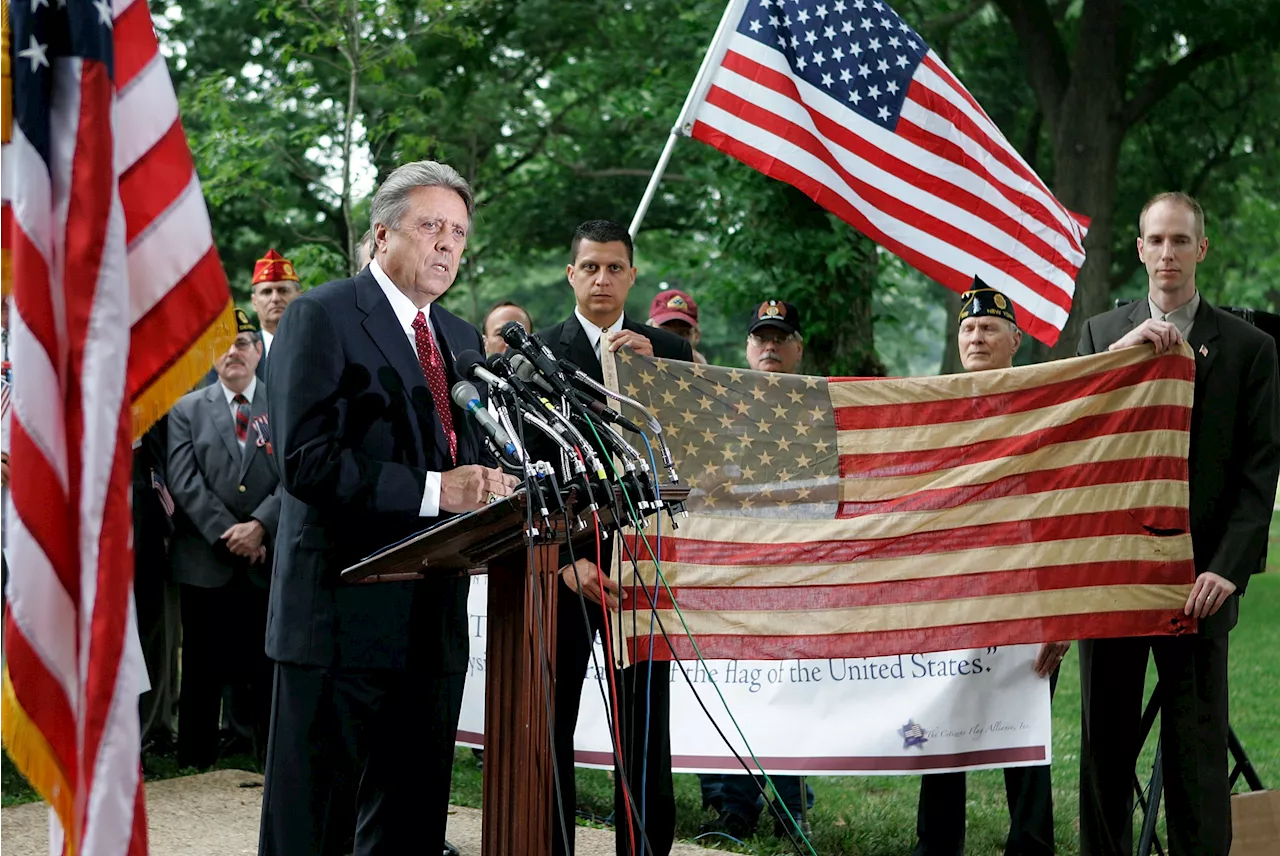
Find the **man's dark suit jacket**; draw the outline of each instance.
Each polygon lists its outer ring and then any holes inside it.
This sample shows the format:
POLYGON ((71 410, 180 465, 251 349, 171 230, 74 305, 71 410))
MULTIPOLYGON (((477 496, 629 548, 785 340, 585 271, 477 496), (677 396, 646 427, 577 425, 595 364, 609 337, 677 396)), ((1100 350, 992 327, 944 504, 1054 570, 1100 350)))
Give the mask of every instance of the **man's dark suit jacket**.
MULTIPOLYGON (((444 519, 419 517, 427 472, 452 469, 446 439, 416 353, 369 268, 352 278, 331 282, 299 296, 285 311, 272 348, 269 409, 275 455, 284 487, 267 631, 267 653, 273 660, 297 665, 357 669, 394 669, 425 662, 446 674, 461 674, 467 665, 466 604, 468 583, 465 577, 441 577, 418 582, 343 585, 340 570, 387 546, 444 519)), ((453 385, 455 354, 468 349, 484 351, 478 330, 435 304, 428 313, 453 385)), ((481 463, 482 445, 466 414, 451 405, 458 444, 458 464, 481 463)))
MULTIPOLYGON (((267 588, 280 508, 279 478, 274 463, 256 441, 256 432, 250 428, 243 452, 236 439, 234 421, 220 382, 182 397, 169 413, 167 479, 176 507, 171 555, 175 581, 212 589, 229 583, 237 570, 246 570, 250 580, 262 588, 267 588), (220 537, 230 526, 256 518, 266 529, 267 564, 252 565, 229 552, 220 537)), ((250 410, 250 422, 267 413, 267 386, 259 381, 250 410)))
MULTIPOLYGON (((1249 323, 1215 307, 1202 297, 1187 343, 1195 353, 1196 372, 1189 455, 1189 481, 1191 528, 1196 573, 1213 572, 1231 580, 1243 594, 1251 574, 1257 571, 1265 553, 1280 465, 1280 382, 1275 341, 1249 323)), ((1146 297, 1087 320, 1076 353, 1083 355, 1101 352, 1152 316, 1146 297)), ((1201 634, 1224 635, 1237 623, 1239 597, 1231 597, 1216 614, 1200 621, 1201 634)))

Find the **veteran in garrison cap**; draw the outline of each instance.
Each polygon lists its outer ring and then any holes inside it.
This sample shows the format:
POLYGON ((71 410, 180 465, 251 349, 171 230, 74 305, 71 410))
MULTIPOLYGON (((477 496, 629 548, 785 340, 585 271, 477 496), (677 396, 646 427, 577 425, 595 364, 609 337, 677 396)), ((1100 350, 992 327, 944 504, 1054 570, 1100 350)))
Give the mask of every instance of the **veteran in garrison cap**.
POLYGON ((253 307, 260 323, 263 353, 258 370, 258 377, 265 380, 267 365, 278 324, 286 308, 300 293, 300 283, 293 263, 272 248, 263 257, 256 261, 251 284, 251 298, 253 307))
MULTIPOLYGON (((961 307, 957 320, 959 326, 958 347, 964 369, 968 372, 1010 368, 1022 339, 1014 306, 1008 297, 976 277, 970 289, 961 295, 961 307)), ((1011 822, 1005 852, 1049 856, 1054 853, 1053 821, 1050 767, 1046 765, 1004 769, 1011 822)), ((965 852, 966 778, 965 772, 923 775, 918 805, 917 842, 912 856, 949 856, 965 852)), ((1051 680, 1051 694, 1056 685, 1058 667, 1069 646, 1070 642, 1049 642, 1042 644, 1033 666, 1040 677, 1051 680)))

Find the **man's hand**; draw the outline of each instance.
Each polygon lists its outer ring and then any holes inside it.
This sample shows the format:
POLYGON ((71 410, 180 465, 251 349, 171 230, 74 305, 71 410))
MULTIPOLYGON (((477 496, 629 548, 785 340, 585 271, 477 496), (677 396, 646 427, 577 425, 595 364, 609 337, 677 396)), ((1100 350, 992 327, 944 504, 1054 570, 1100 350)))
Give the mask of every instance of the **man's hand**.
POLYGON ((227 543, 228 550, 233 554, 250 559, 251 564, 261 561, 265 558, 265 549, 263 542, 266 532, 265 528, 258 520, 251 520, 246 522, 233 525, 226 530, 221 536, 227 543))
POLYGON ((507 474, 496 468, 491 468, 480 465, 465 465, 442 473, 439 506, 442 511, 458 513, 473 511, 483 507, 490 501, 490 495, 495 499, 509 497, 520 481, 515 476, 507 474))
POLYGON ((2 459, 2 463, 0 463, 0 485, 7 487, 9 482, 9 457, 8 453, 2 453, 0 456, 2 459))
POLYGON ((1182 337, 1176 326, 1172 323, 1153 319, 1147 319, 1143 323, 1115 342, 1107 349, 1112 351, 1148 342, 1154 345, 1157 354, 1162 354, 1173 349, 1183 341, 1182 337))
POLYGON ((1033 665, 1036 674, 1041 678, 1048 678, 1061 663, 1070 647, 1071 642, 1049 642, 1043 643, 1033 665))
POLYGON ((1214 615, 1237 589, 1236 585, 1220 575, 1206 571, 1198 576, 1184 608, 1184 614, 1197 618, 1203 618, 1214 615))
POLYGON ((568 565, 560 570, 561 578, 573 592, 580 593, 587 599, 598 605, 603 601, 605 606, 612 611, 618 611, 620 607, 620 599, 625 599, 626 594, 620 590, 619 584, 609 577, 599 573, 596 564, 586 559, 578 559, 574 564, 568 565))
POLYGON ((652 342, 646 337, 635 331, 624 329, 609 335, 608 344, 610 352, 617 352, 620 347, 627 346, 639 354, 652 357, 654 354, 652 342))

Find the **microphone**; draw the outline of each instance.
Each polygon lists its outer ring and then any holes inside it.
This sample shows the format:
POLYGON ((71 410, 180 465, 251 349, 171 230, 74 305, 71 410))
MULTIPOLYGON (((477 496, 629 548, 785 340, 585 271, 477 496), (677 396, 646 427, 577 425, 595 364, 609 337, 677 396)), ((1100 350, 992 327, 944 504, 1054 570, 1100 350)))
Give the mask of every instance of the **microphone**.
POLYGON ((501 328, 500 335, 509 345, 529 359, 555 390, 556 394, 571 398, 571 387, 556 362, 555 356, 539 338, 526 332, 522 325, 515 321, 510 321, 501 328))
MULTIPOLYGON (((571 397, 580 405, 605 422, 619 426, 638 435, 643 436, 642 430, 632 422, 626 419, 600 401, 589 396, 579 390, 570 387, 571 397)), ((520 353, 512 353, 508 358, 518 377, 526 383, 532 383, 550 395, 560 394, 543 377, 532 363, 520 353)))
POLYGON ((513 391, 511 386, 502 378, 494 374, 486 368, 486 360, 476 350, 465 350, 458 355, 455 361, 455 369, 460 376, 477 380, 484 382, 505 392, 513 391))
POLYGON ((515 444, 504 428, 497 422, 480 401, 478 389, 470 382, 463 380, 458 382, 452 387, 451 396, 454 403, 471 414, 497 446, 505 452, 510 459, 518 460, 515 444))

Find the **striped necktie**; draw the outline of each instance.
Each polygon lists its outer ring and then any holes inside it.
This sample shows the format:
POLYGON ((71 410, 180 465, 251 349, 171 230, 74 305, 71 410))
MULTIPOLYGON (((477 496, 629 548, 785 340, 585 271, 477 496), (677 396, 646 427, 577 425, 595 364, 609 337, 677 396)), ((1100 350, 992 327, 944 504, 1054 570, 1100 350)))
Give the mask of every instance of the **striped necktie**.
POLYGON ((236 405, 235 420, 235 424, 236 436, 239 443, 244 444, 247 439, 247 434, 249 423, 249 403, 246 397, 242 394, 236 394, 231 401, 236 405))

